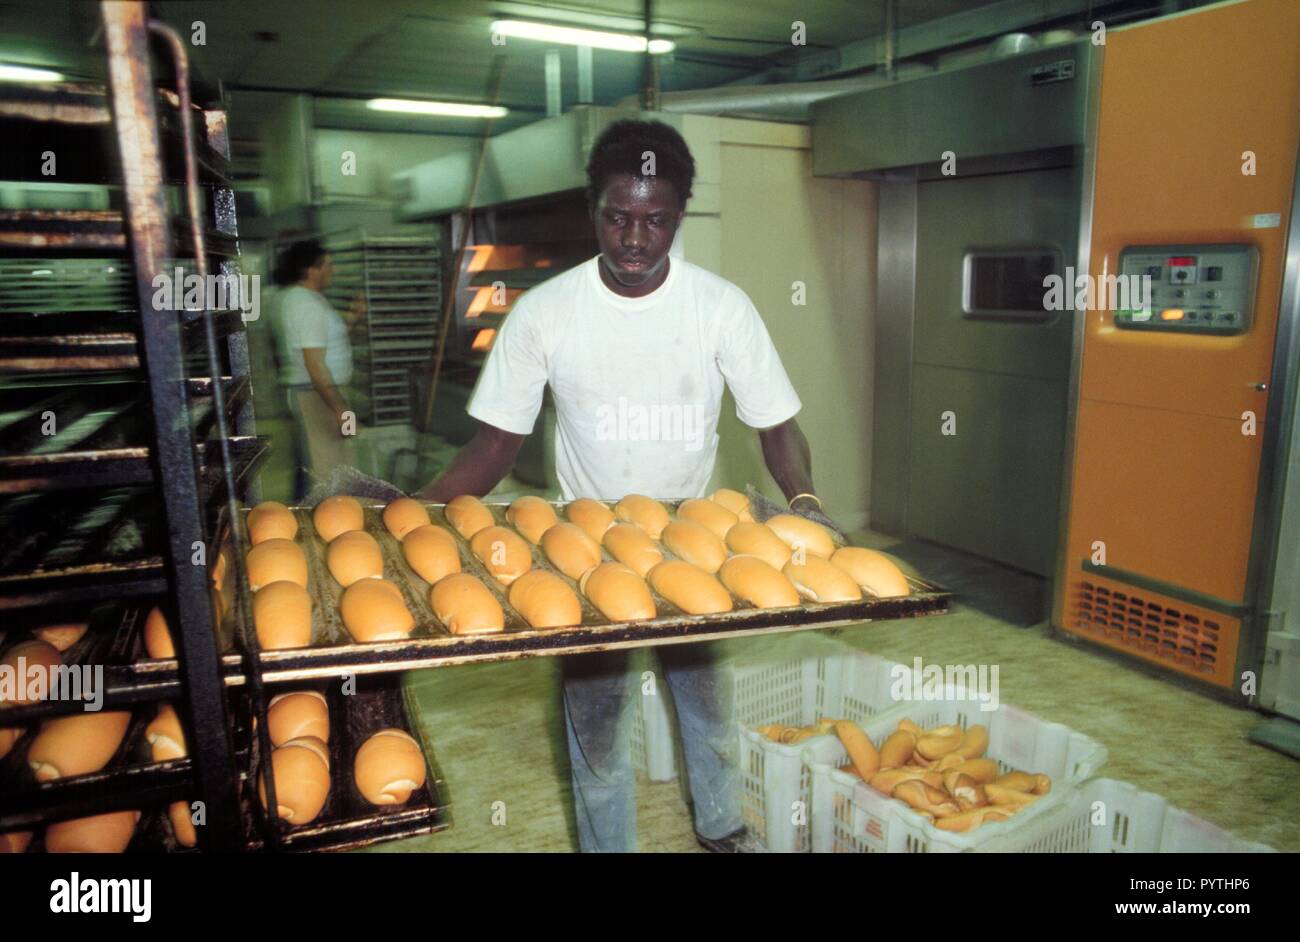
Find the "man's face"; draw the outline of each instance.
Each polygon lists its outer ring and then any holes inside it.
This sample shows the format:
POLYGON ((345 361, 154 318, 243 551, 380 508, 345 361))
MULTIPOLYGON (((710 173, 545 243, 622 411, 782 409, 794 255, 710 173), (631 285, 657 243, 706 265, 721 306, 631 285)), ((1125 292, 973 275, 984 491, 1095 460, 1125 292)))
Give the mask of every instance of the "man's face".
POLYGON ((334 275, 334 268, 331 254, 325 254, 318 266, 315 266, 314 270, 317 274, 319 291, 323 291, 330 286, 334 275))
POLYGON ((656 287, 663 279, 669 251, 684 213, 673 183, 656 177, 639 177, 628 174, 611 177, 604 187, 593 212, 593 220, 604 269, 617 285, 633 290, 652 284, 656 287))

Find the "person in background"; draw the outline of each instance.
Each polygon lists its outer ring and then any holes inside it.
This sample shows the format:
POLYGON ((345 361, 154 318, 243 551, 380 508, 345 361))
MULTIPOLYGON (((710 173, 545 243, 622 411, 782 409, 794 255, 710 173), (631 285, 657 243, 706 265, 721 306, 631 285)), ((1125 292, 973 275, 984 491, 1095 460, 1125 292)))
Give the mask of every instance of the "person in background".
MULTIPOLYGON (((317 240, 295 241, 282 255, 277 271, 277 281, 285 287, 280 296, 275 326, 280 367, 279 379, 298 429, 298 465, 317 477, 326 476, 334 466, 355 464, 354 439, 361 429, 343 391, 352 378, 353 364, 349 331, 365 314, 364 300, 358 295, 347 314, 338 313, 323 295, 334 277, 333 259, 317 240)), ((305 482, 300 479, 297 498, 306 492, 305 482)))
MULTIPOLYGON (((758 312, 740 287, 669 253, 692 191, 695 163, 681 134, 663 123, 625 120, 611 124, 594 145, 587 168, 589 207, 601 254, 525 293, 506 319, 467 409, 480 428, 443 474, 419 494, 434 503, 489 492, 509 471, 542 406, 544 386, 551 385, 557 410, 556 467, 563 499, 617 500, 632 492, 658 498, 704 497, 714 469, 724 386, 734 394, 739 419, 757 432, 767 467, 797 514, 821 507, 812 482, 810 446, 794 418, 802 405, 758 312), (700 416, 695 439, 608 434, 600 418, 621 401, 700 416)), ((640 691, 624 650, 561 657, 564 710, 580 848, 584 851, 632 851, 636 843, 634 780, 627 731, 629 704, 640 691)), ((717 669, 708 644, 680 644, 656 648, 678 712, 698 843, 713 852, 736 852, 750 845, 741 817, 733 697, 729 672, 717 669)))

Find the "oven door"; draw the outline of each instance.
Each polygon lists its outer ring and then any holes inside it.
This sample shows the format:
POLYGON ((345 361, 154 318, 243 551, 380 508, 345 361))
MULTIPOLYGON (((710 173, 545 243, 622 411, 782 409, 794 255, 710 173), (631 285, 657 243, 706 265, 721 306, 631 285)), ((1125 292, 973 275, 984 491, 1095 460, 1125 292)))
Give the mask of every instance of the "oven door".
POLYGON ((1078 188, 1076 171, 1068 166, 917 183, 915 297, 909 442, 908 529, 912 534, 989 558, 1050 578, 1056 551, 1072 320, 1068 297, 1074 294, 1066 269, 1076 258, 1078 188), (1049 298, 1043 279, 1054 274, 1063 280, 1063 290, 1049 298))

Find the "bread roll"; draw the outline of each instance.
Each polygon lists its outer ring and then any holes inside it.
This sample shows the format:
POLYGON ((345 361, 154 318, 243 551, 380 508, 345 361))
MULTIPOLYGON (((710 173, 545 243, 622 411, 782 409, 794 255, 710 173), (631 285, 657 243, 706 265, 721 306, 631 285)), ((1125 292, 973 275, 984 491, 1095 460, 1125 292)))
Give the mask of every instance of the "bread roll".
POLYGON ((477 498, 469 495, 461 495, 449 501, 444 508, 444 514, 449 523, 466 539, 470 539, 480 530, 494 525, 495 521, 490 510, 477 498))
POLYGON ((411 498, 403 497, 390 502, 385 508, 382 514, 382 520, 389 533, 400 541, 410 532, 418 527, 430 525, 431 521, 427 509, 419 502, 411 498))
POLYGON ((273 746, 280 746, 294 739, 310 736, 328 744, 330 737, 329 714, 325 696, 318 691, 297 691, 273 697, 267 709, 268 732, 273 746))
MULTIPOLYGON (((327 747, 319 740, 309 736, 292 740, 272 751, 271 768, 274 775, 278 816, 295 825, 308 824, 319 815, 328 797, 330 783, 327 747)), ((262 807, 267 808, 265 772, 259 777, 258 794, 262 807)))
POLYGON ((714 533, 699 524, 686 520, 676 520, 664 528, 660 538, 663 544, 677 557, 710 573, 716 573, 727 557, 725 545, 714 533))
POLYGON ((506 520, 527 539, 534 544, 540 543, 542 535, 559 520, 551 505, 540 497, 526 496, 517 499, 507 508, 506 520))
POLYGON ((491 575, 504 585, 509 585, 532 568, 532 555, 528 544, 513 531, 497 525, 478 531, 470 541, 472 551, 488 570, 491 575))
POLYGON ((295 583, 282 580, 265 586, 253 594, 252 611, 258 642, 263 649, 274 650, 309 646, 311 642, 311 598, 306 589, 295 583))
POLYGON ((743 493, 731 489, 720 488, 708 498, 737 516, 739 522, 754 522, 750 507, 749 498, 743 493))
POLYGON ((436 616, 452 634, 461 635, 486 633, 502 631, 504 627, 504 613, 495 595, 476 578, 468 573, 456 573, 445 577, 436 583, 430 593, 430 604, 436 616))
POLYGON ((654 567, 649 574, 649 582, 658 594, 689 614, 711 614, 731 611, 733 606, 731 597, 721 583, 712 575, 688 563, 678 560, 668 560, 654 567))
POLYGON ((556 523, 543 534, 541 545, 549 560, 556 568, 571 578, 577 580, 587 571, 600 564, 602 559, 600 546, 578 525, 571 523, 556 523))
POLYGON ((626 565, 643 578, 657 565, 663 561, 663 553, 653 541, 642 529, 631 523, 619 523, 611 527, 604 536, 603 545, 616 559, 626 565))
POLYGON ((170 804, 168 808, 168 816, 172 826, 173 834, 178 843, 185 847, 193 847, 197 845, 197 835, 192 816, 193 812, 189 803, 185 801, 177 801, 170 804))
POLYGON ((130 843, 141 812, 134 810, 127 810, 57 822, 47 827, 43 837, 46 853, 123 853, 130 843))
POLYGON ((642 495, 633 494, 626 496, 617 503, 613 511, 619 520, 632 523, 640 527, 653 539, 658 539, 669 522, 669 514, 665 507, 657 501, 642 495))
POLYGON ((383 557, 377 541, 368 533, 359 530, 344 532, 330 542, 326 551, 327 566, 335 579, 345 588, 362 579, 383 578, 383 557))
POLYGON ((398 729, 385 729, 377 732, 363 743, 355 755, 354 776, 357 788, 366 800, 375 805, 400 805, 406 802, 413 791, 424 784, 426 777, 425 759, 418 744, 408 733, 398 729))
POLYGON ((677 519, 692 521, 706 528, 721 540, 725 540, 728 530, 739 522, 738 515, 712 501, 703 499, 689 499, 681 503, 677 509, 677 519))
POLYGON ((459 548, 455 539, 446 528, 433 525, 424 525, 408 531, 402 541, 402 552, 409 566, 426 582, 434 584, 447 575, 461 571, 459 548))
POLYGON ((580 589, 598 610, 610 620, 617 622, 654 619, 658 613, 646 582, 628 566, 617 562, 606 562, 590 570, 581 578, 580 589))
POLYGON ((151 747, 151 754, 153 762, 162 762, 187 757, 185 733, 175 707, 169 703, 164 703, 159 708, 156 716, 148 725, 145 731, 146 739, 151 747))
POLYGON ((836 547, 830 532, 824 527, 814 521, 792 514, 778 514, 766 520, 766 525, 782 540, 796 550, 802 547, 807 555, 816 556, 828 559, 835 551, 836 547))
POLYGON ((0 760, 2 760, 12 749, 17 740, 22 736, 25 731, 24 727, 0 727, 0 760))
POLYGON ((210 580, 213 586, 220 587, 223 582, 229 567, 230 561, 230 552, 229 545, 223 545, 218 552, 211 566, 210 580))
POLYGON ((791 558, 791 548, 764 524, 753 522, 739 522, 727 532, 726 545, 733 552, 739 555, 757 556, 777 570, 782 569, 791 558))
POLYGON ((75 644, 84 636, 88 629, 88 623, 70 623, 66 624, 49 625, 34 629, 32 633, 36 639, 47 643, 61 653, 66 651, 75 644))
POLYGON ((392 583, 382 579, 366 579, 355 583, 344 590, 340 603, 340 612, 344 625, 355 640, 365 642, 406 639, 414 628, 414 619, 407 607, 399 589, 392 583))
POLYGON ((566 505, 565 516, 571 522, 578 525, 597 543, 601 542, 606 531, 614 524, 615 518, 613 512, 599 501, 587 498, 581 498, 566 505))
POLYGON ((174 647, 168 624, 159 607, 155 606, 151 609, 146 618, 143 633, 144 643, 147 654, 152 659, 170 659, 176 656, 174 647))
POLYGON ((26 852, 34 834, 29 831, 12 831, 0 833, 0 854, 21 854, 26 852))
POLYGON ((294 540, 299 529, 296 517, 284 504, 273 501, 263 501, 250 510, 246 516, 245 521, 248 532, 250 543, 256 545, 269 539, 279 539, 294 540))
POLYGON ((885 554, 859 547, 842 547, 834 552, 830 559, 832 563, 848 573, 855 583, 878 597, 909 596, 910 588, 901 570, 885 554))
POLYGON ((361 505, 354 497, 342 495, 325 498, 313 509, 313 524, 320 537, 328 543, 344 532, 360 530, 364 529, 364 511, 361 505))
POLYGON ((551 628, 578 625, 583 620, 580 599, 563 580, 551 573, 541 570, 532 570, 521 577, 511 585, 508 597, 510 604, 533 628, 551 628))
POLYGON ((308 572, 306 559, 300 547, 292 541, 281 539, 269 539, 251 548, 247 555, 247 567, 250 588, 255 591, 273 582, 286 580, 307 588, 308 572))
MULTIPOLYGON (((12 678, 12 693, 8 696, 0 696, 0 708, 23 705, 49 699, 55 693, 50 689, 54 677, 52 670, 62 665, 61 653, 52 645, 42 640, 28 640, 17 644, 10 648, 0 660, 6 674, 12 678)), ((10 684, 5 684, 0 690, 1 695, 10 684)))
POLYGON ((128 728, 131 716, 128 711, 100 711, 78 713, 49 720, 42 725, 29 749, 27 758, 37 780, 42 782, 99 771, 114 757, 128 728))
POLYGON ((718 574, 723 585, 734 595, 759 608, 788 607, 800 605, 800 597, 792 584, 781 572, 756 556, 741 555, 732 557, 722 564, 718 574))
POLYGON ((815 555, 807 555, 803 565, 797 565, 792 561, 781 570, 804 598, 821 603, 855 601, 861 599, 861 591, 849 575, 825 559, 815 555))

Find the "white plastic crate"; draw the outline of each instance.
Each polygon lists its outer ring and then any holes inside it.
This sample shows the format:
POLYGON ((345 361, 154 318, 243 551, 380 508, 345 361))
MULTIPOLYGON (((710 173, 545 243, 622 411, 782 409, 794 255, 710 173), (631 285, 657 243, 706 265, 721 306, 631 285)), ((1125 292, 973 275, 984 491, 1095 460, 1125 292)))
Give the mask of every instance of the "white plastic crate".
POLYGON ((1058 806, 1026 823, 1024 827, 991 840, 982 850, 1000 852, 1035 853, 1273 853, 1275 849, 1265 844, 1243 840, 1203 819, 1170 805, 1167 799, 1126 782, 1105 778, 1094 778, 1074 790, 1058 806))
POLYGON ((948 724, 961 726, 984 725, 990 730, 986 757, 997 760, 1000 773, 1017 769, 1032 773, 1045 773, 1053 780, 1052 792, 1003 821, 988 823, 967 833, 952 833, 938 829, 904 803, 880 794, 855 776, 838 770, 848 759, 838 739, 823 738, 809 741, 802 754, 812 780, 812 851, 817 852, 967 852, 985 849, 995 838, 1021 833, 1030 823, 1065 803, 1080 783, 1092 777, 1105 760, 1108 752, 1100 743, 1061 724, 1047 722, 1013 706, 1002 704, 994 711, 983 711, 979 701, 965 698, 959 689, 945 688, 946 700, 909 702, 863 726, 866 733, 878 747, 905 717, 924 728, 948 724))
POLYGON ((676 718, 670 702, 670 691, 661 671, 655 670, 654 695, 642 693, 642 675, 645 670, 657 668, 657 662, 652 663, 645 649, 638 649, 631 659, 631 668, 635 675, 635 686, 632 696, 634 714, 630 721, 629 741, 633 768, 645 774, 648 779, 655 782, 668 782, 677 778, 676 745, 676 718))
POLYGON ((742 812, 746 824, 754 838, 772 852, 806 852, 810 849, 811 777, 802 759, 804 748, 813 743, 839 740, 833 734, 790 745, 774 743, 754 730, 758 726, 776 723, 794 726, 809 726, 822 717, 852 720, 862 725, 897 706, 890 693, 896 663, 872 654, 857 653, 810 658, 776 664, 737 666, 735 675, 736 703, 740 740, 739 757, 742 780, 742 812))

